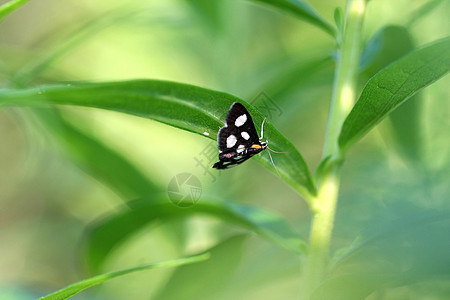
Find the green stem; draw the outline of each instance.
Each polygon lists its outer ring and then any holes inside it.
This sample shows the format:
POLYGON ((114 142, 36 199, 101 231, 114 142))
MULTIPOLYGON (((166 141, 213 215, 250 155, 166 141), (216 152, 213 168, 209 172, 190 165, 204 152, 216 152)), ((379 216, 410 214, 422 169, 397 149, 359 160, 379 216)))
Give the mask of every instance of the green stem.
POLYGON ((304 283, 302 291, 303 295, 302 299, 309 299, 310 295, 322 280, 326 272, 329 254, 330 243, 333 226, 336 205, 338 197, 340 175, 340 163, 333 163, 325 173, 319 189, 318 195, 314 200, 312 211, 313 215, 310 233, 309 248, 308 257, 305 266, 303 279, 304 283))
POLYGON ((342 124, 354 104, 356 81, 360 54, 362 25, 364 17, 366 4, 366 0, 348 0, 345 20, 346 24, 342 42, 339 49, 334 83, 326 135, 323 157, 331 155, 335 156, 339 154, 338 145, 338 138, 342 124))
POLYGON ((313 216, 310 234, 309 252, 304 271, 302 295, 302 299, 309 299, 311 294, 324 278, 326 274, 328 265, 330 244, 339 190, 340 178, 340 171, 343 159, 338 146, 338 139, 341 127, 344 121, 354 104, 356 93, 357 76, 360 53, 362 27, 366 5, 366 0, 348 0, 345 19, 346 24, 339 50, 329 116, 324 148, 323 157, 332 156, 322 175, 317 197, 313 201, 312 210, 313 216))

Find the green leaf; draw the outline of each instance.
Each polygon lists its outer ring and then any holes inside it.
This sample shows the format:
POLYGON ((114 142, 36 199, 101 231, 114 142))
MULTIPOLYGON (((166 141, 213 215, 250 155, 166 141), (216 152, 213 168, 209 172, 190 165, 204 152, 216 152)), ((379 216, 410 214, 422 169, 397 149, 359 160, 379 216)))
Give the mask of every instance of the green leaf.
POLYGON ((86 245, 86 250, 87 260, 90 267, 96 270, 101 266, 109 253, 119 244, 123 242, 132 234, 152 222, 160 220, 170 220, 174 218, 188 217, 194 215, 209 215, 217 218, 229 224, 251 230, 285 249, 298 253, 304 252, 304 243, 296 232, 280 217, 267 211, 250 206, 240 204, 225 202, 209 202, 202 199, 194 206, 187 209, 175 206, 167 200, 157 201, 153 200, 144 199, 139 201, 129 203, 131 210, 128 209, 120 212, 103 221, 96 223, 87 236, 86 245))
POLYGON ((91 287, 105 282, 111 279, 131 273, 141 271, 152 269, 174 267, 189 264, 200 262, 209 259, 209 254, 205 253, 207 254, 203 254, 180 259, 157 263, 123 270, 114 272, 107 273, 100 275, 84 280, 78 282, 70 285, 64 288, 46 296, 39 298, 42 300, 58 300, 67 299, 84 290, 91 287))
POLYGON ((375 33, 369 41, 368 41, 361 54, 360 63, 360 69, 363 74, 369 78, 370 78, 378 72, 396 60, 399 59, 413 50, 414 46, 413 42, 408 30, 404 27, 391 25, 383 27, 375 33))
POLYGON ((342 35, 344 28, 344 14, 342 11, 341 7, 337 7, 334 12, 334 20, 337 27, 338 31, 342 35))
MULTIPOLYGON (((0 90, 0 105, 19 105, 40 106, 48 104, 74 105, 106 109, 135 115, 151 119, 207 137, 216 140, 219 127, 223 126, 226 114, 233 102, 237 101, 242 103, 246 106, 257 126, 262 123, 264 116, 249 104, 242 100, 229 94, 206 89, 190 85, 164 81, 148 80, 137 80, 133 81, 104 83, 91 83, 43 86, 35 88, 20 90, 0 90)), ((277 167, 283 180, 305 197, 316 194, 316 189, 304 159, 292 143, 281 134, 270 122, 266 122, 264 130, 265 136, 274 150, 287 153, 277 156, 277 167)), ((260 161, 275 174, 276 173, 267 155, 263 156, 258 156, 260 161)))
POLYGON ((450 69, 450 38, 446 38, 415 51, 386 67, 369 80, 362 92, 358 101, 344 122, 339 138, 339 145, 342 152, 344 152, 392 111, 423 88, 437 80, 446 74, 450 69))
POLYGON ((199 299, 199 295, 204 299, 215 299, 225 291, 229 290, 229 285, 241 260, 243 252, 242 250, 244 243, 247 239, 249 235, 238 235, 227 239, 207 251, 212 256, 209 260, 195 264, 178 267, 166 284, 156 295, 154 299, 164 300, 165 299, 199 299), (192 280, 194 275, 197 280, 192 280))
POLYGON ((110 188, 115 191, 126 200, 133 199, 160 191, 160 189, 154 184, 140 171, 124 157, 98 140, 66 121, 55 110, 43 109, 34 109, 33 112, 39 119, 49 132, 51 137, 56 141, 66 155, 74 161, 81 168, 96 179, 104 183, 110 188))
MULTIPOLYGON (((420 161, 421 153, 420 149, 421 143, 421 104, 420 94, 416 94, 408 101, 395 110, 388 116, 389 120, 389 127, 392 138, 385 143, 391 146, 405 159, 410 163, 416 164, 420 161)), ((362 76, 369 78, 394 61, 405 55, 414 49, 412 38, 406 28, 399 26, 387 26, 378 31, 370 40, 364 50, 361 56, 361 60, 362 76)))
POLYGON ((324 19, 313 9, 309 6, 306 2, 298 0, 249 0, 252 1, 262 3, 276 8, 289 13, 293 15, 298 18, 308 22, 322 29, 334 37, 336 34, 336 29, 329 23, 324 19))
POLYGON ((331 166, 332 160, 331 161, 332 155, 329 155, 324 158, 321 161, 317 167, 315 172, 314 177, 318 185, 319 183, 320 185, 321 179, 322 179, 324 174, 327 173, 327 172, 331 166))
POLYGON ((388 140, 390 145, 391 144, 401 158, 406 162, 412 165, 419 166, 421 165, 423 154, 423 124, 421 116, 423 111, 422 98, 420 94, 416 94, 408 101, 392 112, 389 116, 389 127, 392 138, 388 140))
POLYGON ((12 0, 0 6, 0 21, 6 16, 30 0, 12 0))

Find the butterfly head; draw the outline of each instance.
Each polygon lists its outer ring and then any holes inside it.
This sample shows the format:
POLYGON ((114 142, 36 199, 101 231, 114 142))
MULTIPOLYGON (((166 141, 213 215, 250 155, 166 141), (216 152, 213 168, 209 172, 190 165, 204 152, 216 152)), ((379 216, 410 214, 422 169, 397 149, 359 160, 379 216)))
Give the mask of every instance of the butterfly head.
POLYGON ((259 142, 254 144, 248 149, 248 153, 251 155, 255 155, 264 150, 268 147, 268 142, 266 141, 263 142, 259 141, 259 142))
POLYGON ((257 148, 262 147, 264 150, 268 145, 268 141, 265 140, 263 141, 260 140, 258 141, 254 144, 251 146, 257 148))

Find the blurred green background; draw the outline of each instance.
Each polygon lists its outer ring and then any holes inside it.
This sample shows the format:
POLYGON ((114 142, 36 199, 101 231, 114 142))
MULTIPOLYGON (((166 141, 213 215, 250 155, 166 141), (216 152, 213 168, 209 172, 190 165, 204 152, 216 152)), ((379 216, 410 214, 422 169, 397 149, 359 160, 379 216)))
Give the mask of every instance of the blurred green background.
MULTIPOLYGON (((142 1, 33 0, 0 22, 0 82, 3 88, 13 85, 32 86, 47 83, 85 81, 115 81, 142 78, 161 79, 192 84, 230 93, 258 106, 258 98, 264 92, 279 108, 279 113, 271 116, 271 122, 297 146, 312 171, 320 161, 333 79, 335 47, 333 39, 316 27, 274 10, 248 1, 190 0, 142 1), (33 78, 23 77, 35 66, 42 66, 33 78)), ((220 172, 195 165, 202 151, 214 144, 211 140, 149 120, 107 111, 74 107, 62 107, 58 110, 0 109, 0 299, 33 299, 90 276, 83 254, 85 236, 95 222, 124 209, 124 202, 142 197, 167 197, 167 185, 176 174, 187 172, 199 177, 202 187, 202 198, 249 204, 280 214, 306 239, 309 231, 310 213, 304 201, 277 177, 252 160, 236 168, 220 172), (96 170, 96 164, 109 164, 94 148, 84 150, 92 155, 80 156, 75 132, 113 150, 117 156, 132 164, 143 182, 123 186, 124 171, 118 163, 105 171, 96 170)), ((448 76, 423 91, 370 133, 351 151, 345 164, 332 244, 332 251, 348 247, 360 233, 379 230, 382 236, 334 272, 365 272, 379 268, 381 273, 400 273, 412 269, 414 279, 402 284, 395 280, 383 283, 369 299, 446 299, 450 298, 449 218, 445 213, 450 207, 450 141, 448 133, 450 128, 449 80, 448 76)), ((192 265, 180 271, 164 269, 130 275, 79 294, 75 299, 188 299, 198 291, 208 299, 293 299, 300 293, 301 258, 253 235, 212 217, 194 216, 168 220, 162 218, 143 227, 111 252, 100 271, 109 271, 192 254, 216 246, 217 258, 206 267, 192 265)), ((363 54, 360 79, 361 86, 385 64, 413 48, 449 35, 449 5, 448 1, 373 0, 369 2, 364 31, 366 45, 383 45, 383 52, 374 46, 365 48, 366 61, 363 54), (435 3, 429 11, 417 9, 428 3, 435 3)), ((309 4, 332 24, 335 7, 345 7, 345 1, 309 0, 309 4)), ((358 282, 350 278, 341 284, 344 289, 358 282)), ((206 166, 214 163, 203 158, 206 166)))

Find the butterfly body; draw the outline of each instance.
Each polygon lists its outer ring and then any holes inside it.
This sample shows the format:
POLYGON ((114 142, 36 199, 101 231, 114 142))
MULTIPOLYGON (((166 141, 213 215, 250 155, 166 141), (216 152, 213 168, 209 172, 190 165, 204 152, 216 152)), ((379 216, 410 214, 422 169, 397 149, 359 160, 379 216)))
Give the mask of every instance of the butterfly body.
POLYGON ((218 169, 226 169, 241 163, 264 150, 268 147, 268 142, 261 142, 251 117, 246 108, 239 102, 232 103, 232 105, 227 115, 225 126, 220 129, 218 135, 219 160, 211 167, 218 169))

